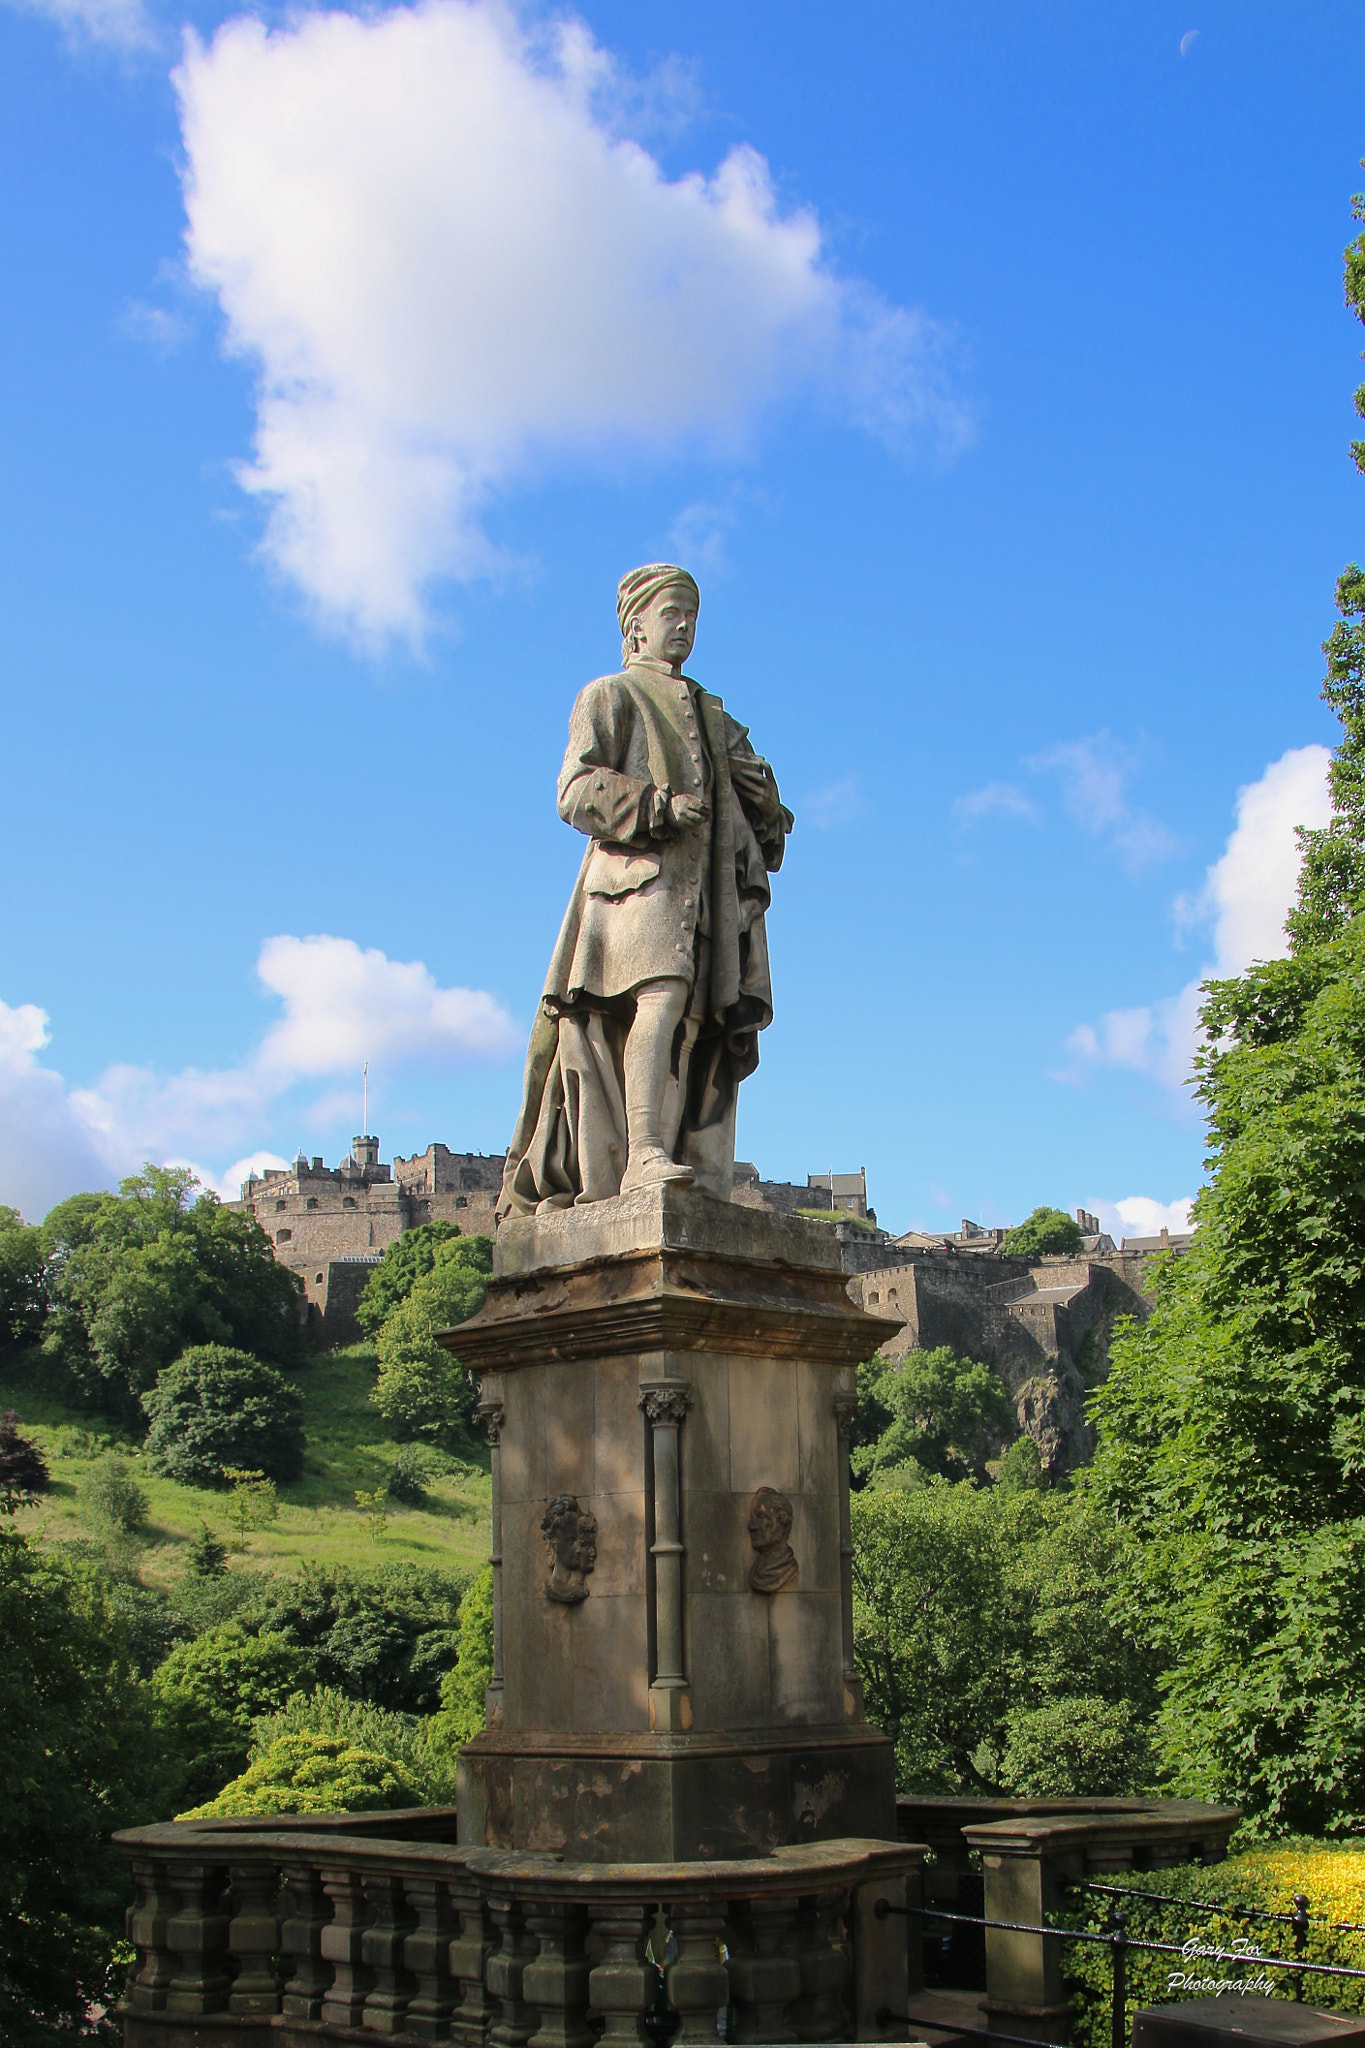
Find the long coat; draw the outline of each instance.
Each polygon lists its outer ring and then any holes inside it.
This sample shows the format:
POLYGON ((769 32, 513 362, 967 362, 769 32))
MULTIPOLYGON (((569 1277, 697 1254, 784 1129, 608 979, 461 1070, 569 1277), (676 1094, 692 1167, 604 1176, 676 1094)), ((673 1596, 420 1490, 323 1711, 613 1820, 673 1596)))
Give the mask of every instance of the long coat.
POLYGON ((553 954, 528 1052, 523 1109, 507 1160, 501 1214, 616 1194, 627 1156, 621 1056, 637 987, 647 980, 675 976, 690 984, 690 1015, 700 1023, 688 1073, 677 1156, 695 1168, 698 1186, 729 1200, 737 1085, 758 1063, 757 1034, 773 1016, 764 917, 770 898, 767 874, 780 866, 792 815, 782 807, 772 772, 718 698, 652 660, 636 659, 623 672, 589 683, 574 705, 558 794, 561 817, 591 838, 553 954), (665 797, 682 793, 710 797, 709 822, 681 831, 662 818, 665 797))

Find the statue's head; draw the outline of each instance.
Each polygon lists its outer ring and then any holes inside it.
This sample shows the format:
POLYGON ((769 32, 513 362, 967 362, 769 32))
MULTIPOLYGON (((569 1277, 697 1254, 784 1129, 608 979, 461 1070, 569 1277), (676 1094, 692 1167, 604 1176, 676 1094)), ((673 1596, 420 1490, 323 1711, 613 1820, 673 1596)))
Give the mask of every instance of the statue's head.
POLYGON ((541 1528, 549 1553, 552 1577, 547 1589, 552 1598, 574 1600, 586 1597, 585 1576, 593 1571, 597 1556, 597 1524, 595 1516, 581 1507, 575 1496, 563 1495, 551 1501, 542 1519, 541 1528))
POLYGON ((789 1500, 774 1488, 763 1486, 752 1497, 749 1510, 748 1529, 752 1545, 756 1551, 766 1551, 788 1542, 793 1524, 793 1512, 789 1500))
POLYGON ((622 660, 626 663, 632 654, 644 654, 680 667, 693 649, 699 605, 699 587, 688 572, 674 564, 647 564, 628 573, 618 584, 618 616, 623 638, 622 660))

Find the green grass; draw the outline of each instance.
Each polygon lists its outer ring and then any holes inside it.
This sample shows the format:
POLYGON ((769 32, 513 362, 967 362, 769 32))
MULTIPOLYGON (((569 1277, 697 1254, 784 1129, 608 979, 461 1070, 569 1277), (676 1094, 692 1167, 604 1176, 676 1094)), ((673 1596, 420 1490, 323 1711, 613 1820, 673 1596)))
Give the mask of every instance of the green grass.
POLYGON ((232 1548, 232 1563, 291 1573, 307 1558, 368 1568, 396 1561, 462 1570, 478 1569, 487 1561, 490 1545, 490 1482, 485 1451, 478 1464, 428 1451, 427 1505, 416 1510, 389 1503, 384 1534, 372 1539, 368 1518, 356 1507, 355 1492, 381 1488, 400 1446, 368 1399, 377 1374, 373 1346, 364 1343, 317 1355, 292 1376, 304 1399, 305 1469, 299 1480, 280 1484, 278 1520, 246 1535, 239 1553, 227 1493, 182 1486, 144 1471, 136 1440, 101 1417, 70 1408, 42 1393, 29 1376, 10 1378, 0 1369, 0 1407, 18 1410, 23 1433, 39 1445, 50 1467, 52 1490, 20 1517, 21 1526, 57 1541, 100 1535, 81 1516, 77 1489, 94 1458, 113 1449, 132 1458, 149 1500, 149 1521, 139 1540, 139 1577, 148 1585, 166 1588, 179 1577, 202 1520, 232 1548))

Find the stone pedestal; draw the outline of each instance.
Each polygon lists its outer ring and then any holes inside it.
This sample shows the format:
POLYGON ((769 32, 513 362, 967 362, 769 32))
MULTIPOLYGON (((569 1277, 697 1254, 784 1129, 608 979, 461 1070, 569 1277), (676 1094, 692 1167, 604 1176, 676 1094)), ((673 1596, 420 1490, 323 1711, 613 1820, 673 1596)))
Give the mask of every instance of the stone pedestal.
POLYGON ((494 1444, 495 1668, 487 1730, 462 1752, 459 1800, 460 1842, 609 1862, 727 1857, 836 1836, 895 1838, 892 1744, 865 1725, 852 1651, 847 1432, 854 1405, 854 1371, 897 1327, 852 1306, 829 1225, 743 1209, 668 1186, 503 1224, 487 1301, 477 1317, 441 1338, 481 1380, 481 1407, 494 1444))

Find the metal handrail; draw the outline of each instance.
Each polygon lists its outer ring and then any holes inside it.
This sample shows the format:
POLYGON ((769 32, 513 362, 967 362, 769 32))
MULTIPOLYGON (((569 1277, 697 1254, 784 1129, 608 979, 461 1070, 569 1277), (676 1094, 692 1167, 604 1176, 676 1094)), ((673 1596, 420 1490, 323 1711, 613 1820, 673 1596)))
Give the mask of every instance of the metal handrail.
MULTIPOLYGON (((1184 1955, 1184 1945, 1145 1941, 1127 1934, 1054 1926, 1050 1927, 1002 1921, 920 1907, 899 1907, 880 1899, 873 1908, 878 1918, 892 1915, 931 1918, 1058 1939, 1092 1941, 1112 1946, 1120 1937, 1124 1946, 1153 1952, 1184 1955)), ((1257 1954, 1252 1960, 1259 1964, 1295 1970, 1365 1979, 1365 1969, 1311 1962, 1301 1958, 1278 1958, 1257 1954)))
MULTIPOLYGON (((1086 1890, 1122 1897, 1186 1906, 1192 1910, 1227 1914, 1231 1917, 1264 1919, 1294 1925, 1298 1915, 1205 1900, 1184 1899, 1177 1895, 1141 1890, 1134 1887, 1108 1885, 1091 1880, 1063 1879, 1060 1887, 1065 1890, 1086 1890)), ((1333 1923, 1333 1927, 1350 1928, 1349 1923, 1333 1923)))

